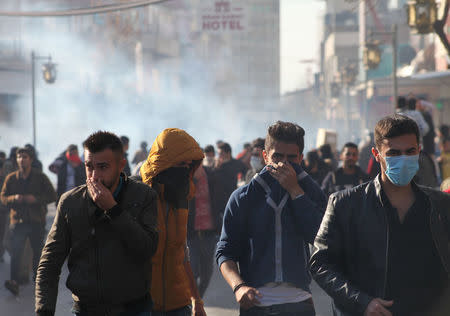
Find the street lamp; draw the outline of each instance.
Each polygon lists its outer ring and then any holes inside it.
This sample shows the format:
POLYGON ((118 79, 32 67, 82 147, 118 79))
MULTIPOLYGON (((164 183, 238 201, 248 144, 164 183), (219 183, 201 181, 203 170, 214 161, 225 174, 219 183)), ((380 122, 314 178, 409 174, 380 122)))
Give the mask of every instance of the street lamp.
POLYGON ((42 68, 43 79, 49 84, 55 83, 56 77, 56 64, 52 63, 51 56, 46 57, 42 56, 36 56, 33 50, 31 53, 31 76, 32 98, 32 116, 33 138, 33 145, 36 149, 36 127, 35 94, 35 64, 36 60, 47 60, 47 63, 44 64, 42 68))
POLYGON ((365 45, 363 53, 363 63, 367 71, 369 69, 371 70, 376 69, 379 65, 381 61, 381 50, 379 47, 379 41, 371 41, 366 43, 365 44, 365 45))
POLYGON ((416 0, 408 2, 407 7, 407 20, 409 27, 413 29, 415 33, 424 34, 432 33, 434 30, 434 25, 437 19, 437 6, 434 0, 416 0))
MULTIPOLYGON (((397 36, 398 28, 396 24, 392 24, 392 32, 371 32, 371 35, 390 35, 392 40, 391 42, 392 48, 392 71, 393 101, 392 99, 394 109, 395 109, 398 95, 397 70, 397 55, 398 45, 397 36)), ((377 68, 381 60, 381 50, 379 49, 378 42, 372 41, 366 43, 365 53, 363 58, 364 64, 367 69, 372 69, 377 68)))

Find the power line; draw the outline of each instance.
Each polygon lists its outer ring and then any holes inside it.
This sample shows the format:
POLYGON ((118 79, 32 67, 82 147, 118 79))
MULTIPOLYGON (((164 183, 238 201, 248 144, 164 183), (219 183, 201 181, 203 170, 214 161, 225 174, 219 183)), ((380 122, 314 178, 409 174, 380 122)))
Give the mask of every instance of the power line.
POLYGON ((171 0, 141 0, 127 3, 119 4, 113 4, 83 8, 54 11, 0 11, 0 16, 9 17, 58 17, 71 16, 90 15, 95 14, 112 12, 131 9, 166 2, 171 0))

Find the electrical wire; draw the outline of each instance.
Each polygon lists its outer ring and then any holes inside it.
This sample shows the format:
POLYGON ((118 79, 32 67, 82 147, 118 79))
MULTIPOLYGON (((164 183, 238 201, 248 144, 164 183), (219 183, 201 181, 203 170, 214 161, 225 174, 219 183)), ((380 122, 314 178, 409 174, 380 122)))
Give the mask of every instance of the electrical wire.
POLYGON ((0 16, 7 17, 58 17, 73 16, 88 15, 112 12, 131 9, 170 1, 172 0, 141 0, 125 3, 117 4, 113 4, 83 8, 54 11, 0 11, 0 16))

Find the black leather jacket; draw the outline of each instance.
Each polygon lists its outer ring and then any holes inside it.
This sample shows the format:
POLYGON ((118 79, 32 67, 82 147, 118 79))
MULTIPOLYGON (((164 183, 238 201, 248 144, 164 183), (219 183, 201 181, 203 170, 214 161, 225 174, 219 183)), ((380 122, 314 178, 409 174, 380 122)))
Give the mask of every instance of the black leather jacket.
MULTIPOLYGON (((330 197, 327 209, 320 228, 315 240, 315 250, 310 262, 312 275, 318 284, 334 299, 334 303, 337 308, 337 315, 363 315, 368 304, 374 297, 385 298, 387 271, 389 233, 387 215, 382 205, 380 175, 373 180, 349 190, 337 192, 330 197)), ((450 277, 450 227, 449 223, 450 215, 450 195, 432 189, 419 186, 418 189, 424 192, 428 198, 431 206, 430 219, 431 230, 435 244, 445 269, 450 277)))

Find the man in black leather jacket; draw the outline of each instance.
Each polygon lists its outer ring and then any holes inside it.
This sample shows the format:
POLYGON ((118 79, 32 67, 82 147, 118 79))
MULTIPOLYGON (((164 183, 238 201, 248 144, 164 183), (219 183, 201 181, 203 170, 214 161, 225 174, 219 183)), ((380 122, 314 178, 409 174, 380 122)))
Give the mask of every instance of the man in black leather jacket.
POLYGON ((449 297, 450 253, 450 196, 432 189, 416 185, 412 180, 418 169, 419 141, 419 132, 416 123, 407 117, 399 115, 393 115, 384 118, 378 122, 375 128, 375 147, 371 151, 381 166, 381 173, 372 181, 351 189, 333 194, 330 198, 326 212, 315 241, 315 250, 311 260, 311 271, 314 279, 333 299, 334 315, 395 316, 430 315, 450 315, 449 297))

